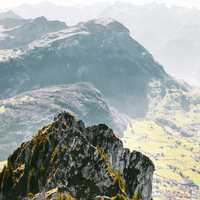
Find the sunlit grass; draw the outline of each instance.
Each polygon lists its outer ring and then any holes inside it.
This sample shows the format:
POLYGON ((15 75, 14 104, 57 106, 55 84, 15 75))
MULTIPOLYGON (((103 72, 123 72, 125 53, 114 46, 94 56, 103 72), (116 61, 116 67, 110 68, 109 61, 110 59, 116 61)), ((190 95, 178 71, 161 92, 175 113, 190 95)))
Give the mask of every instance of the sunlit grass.
MULTIPOLYGON (((173 193, 173 191, 177 192, 184 193, 176 183, 179 184, 183 183, 185 179, 191 180, 194 184, 200 185, 200 174, 191 170, 193 169, 191 168, 200 169, 200 162, 197 162, 194 158, 194 153, 199 153, 199 142, 192 137, 188 138, 178 135, 168 135, 164 128, 154 122, 150 120, 146 119, 147 120, 133 120, 132 123, 125 132, 124 139, 124 145, 132 150, 137 150, 145 154, 151 158, 156 166, 155 177, 159 177, 164 182, 159 184, 155 183, 154 187, 155 189, 156 184, 162 192, 162 190, 173 193), (167 181, 170 181, 174 184, 164 183, 167 181)), ((153 199, 163 199, 162 194, 153 199)))
POLYGON ((6 111, 5 107, 3 106, 1 106, 0 109, 0 113, 5 113, 6 111))
POLYGON ((3 167, 6 165, 7 161, 0 161, 0 171, 2 171, 3 167))

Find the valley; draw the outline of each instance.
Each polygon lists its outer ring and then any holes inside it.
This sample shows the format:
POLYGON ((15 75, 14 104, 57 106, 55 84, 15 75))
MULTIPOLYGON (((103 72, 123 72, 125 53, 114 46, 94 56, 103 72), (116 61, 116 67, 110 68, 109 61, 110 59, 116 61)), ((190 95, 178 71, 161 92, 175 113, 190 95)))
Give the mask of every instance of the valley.
POLYGON ((168 91, 164 97, 160 96, 159 84, 154 82, 151 86, 152 90, 151 97, 151 101, 154 102, 153 98, 157 99, 157 104, 153 104, 147 115, 144 119, 133 119, 124 134, 123 142, 126 147, 140 151, 151 158, 155 164, 156 168, 154 176, 154 189, 153 193, 154 199, 163 200, 171 199, 178 200, 185 200, 189 199, 196 200, 200 197, 200 156, 200 141, 199 137, 200 133, 199 126, 200 112, 199 108, 200 104, 199 99, 200 95, 199 90, 191 90, 190 92, 178 91, 173 89, 173 92, 168 91))
POLYGON ((132 150, 137 150, 143 153, 151 158, 155 164, 156 168, 154 176, 153 193, 154 199, 161 200, 171 199, 178 200, 185 200, 189 199, 193 200, 197 200, 200 194, 199 192, 200 180, 200 164, 199 153, 200 141, 197 141, 195 137, 185 138, 181 136, 170 134, 161 126, 153 121, 147 119, 145 120, 137 121, 133 121, 130 126, 125 133, 123 139, 124 145, 132 150))

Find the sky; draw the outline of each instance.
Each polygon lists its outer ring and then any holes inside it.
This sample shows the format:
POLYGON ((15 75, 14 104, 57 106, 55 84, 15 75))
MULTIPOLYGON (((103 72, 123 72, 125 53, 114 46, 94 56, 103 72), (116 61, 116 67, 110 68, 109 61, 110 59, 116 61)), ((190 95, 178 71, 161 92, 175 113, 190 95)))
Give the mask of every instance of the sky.
MULTIPOLYGON (((62 5, 78 5, 91 4, 97 2, 110 2, 112 3, 116 1, 133 3, 137 4, 141 4, 148 3, 155 1, 157 2, 171 4, 175 4, 183 6, 195 7, 199 7, 200 9, 200 0, 47 0, 50 2, 62 5)), ((0 9, 4 9, 6 8, 18 6, 25 3, 28 4, 36 4, 41 2, 45 0, 0 0, 0 9)))

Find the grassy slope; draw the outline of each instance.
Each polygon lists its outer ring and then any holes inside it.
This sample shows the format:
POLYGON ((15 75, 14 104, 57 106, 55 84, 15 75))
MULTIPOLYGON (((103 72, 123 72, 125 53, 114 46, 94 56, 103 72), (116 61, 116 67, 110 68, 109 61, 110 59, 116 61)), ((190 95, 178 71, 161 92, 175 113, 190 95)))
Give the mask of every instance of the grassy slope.
POLYGON ((198 156, 199 152, 199 142, 196 141, 195 138, 184 138, 180 136, 176 135, 167 135, 164 129, 152 121, 145 120, 143 121, 133 122, 132 127, 129 127, 127 131, 123 140, 126 146, 133 150, 137 150, 142 152, 150 157, 154 161, 156 168, 155 174, 154 189, 154 193, 155 199, 160 199, 164 200, 166 196, 170 197, 170 194, 173 199, 184 199, 183 197, 191 199, 191 188, 194 195, 193 199, 198 200, 197 195, 200 195, 199 191, 195 189, 196 187, 191 187, 190 182, 200 186, 200 162, 195 160, 195 156, 198 156))
POLYGON ((200 95, 199 93, 180 94, 180 92, 174 91, 169 93, 161 100, 157 106, 154 105, 146 119, 137 120, 133 120, 125 133, 123 140, 126 147, 140 151, 147 155, 154 161, 156 168, 154 180, 154 200, 171 200, 169 199, 178 200, 199 200, 200 194, 200 176, 200 118, 200 101, 197 101, 200 95), (190 137, 186 137, 181 134, 179 129, 171 127, 167 124, 161 124, 157 122, 158 118, 166 119, 189 133, 190 137), (190 105, 187 111, 181 109, 177 99, 183 95, 187 95, 190 100, 190 105))
POLYGON ((6 161, 0 161, 0 173, 1 171, 6 164, 6 161))

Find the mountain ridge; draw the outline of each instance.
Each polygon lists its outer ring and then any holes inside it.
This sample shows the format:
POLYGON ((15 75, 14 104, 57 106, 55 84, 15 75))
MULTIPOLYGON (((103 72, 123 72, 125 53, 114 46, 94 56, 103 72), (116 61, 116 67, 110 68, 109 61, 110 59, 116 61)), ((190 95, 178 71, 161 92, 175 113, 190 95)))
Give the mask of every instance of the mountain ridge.
POLYGON ((14 12, 11 10, 7 10, 9 11, 1 12, 0 13, 0 20, 5 19, 22 19, 22 17, 18 15, 14 12))
POLYGON ((34 19, 23 19, 7 18, 0 20, 0 23, 4 29, 3 30, 0 36, 3 35, 3 36, 0 41, 0 48, 3 49, 9 49, 24 48, 24 46, 26 46, 31 42, 39 38, 49 32, 52 32, 64 29, 68 26, 63 22, 57 21, 50 21, 45 18, 45 17, 41 16, 34 19))
POLYGON ((70 27, 62 31, 48 34, 41 39, 35 41, 29 45, 28 49, 23 52, 17 57, 0 63, 1 69, 1 73, 5 75, 2 77, 0 90, 3 98, 11 96, 38 87, 45 87, 50 85, 63 84, 83 81, 91 82, 96 88, 100 90, 109 102, 120 111, 124 111, 132 116, 143 116, 147 112, 149 104, 148 99, 148 91, 150 80, 159 79, 163 85, 163 89, 162 93, 165 93, 164 87, 170 87, 170 85, 187 90, 184 85, 182 85, 169 75, 165 71, 162 66, 157 63, 149 52, 129 35, 128 29, 120 23, 116 21, 109 21, 105 23, 105 20, 92 20, 85 23, 81 23, 74 27, 70 27), (125 100, 127 105, 121 110, 121 105, 125 100), (19 87, 12 87, 16 85, 19 87))

